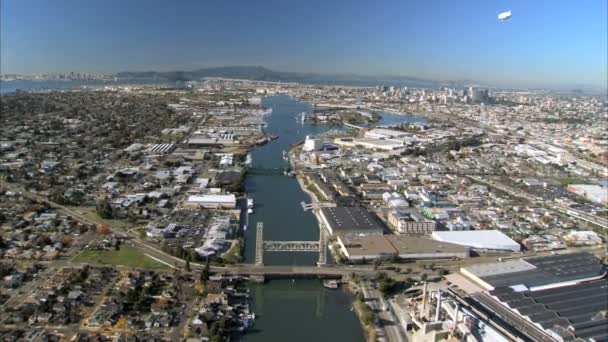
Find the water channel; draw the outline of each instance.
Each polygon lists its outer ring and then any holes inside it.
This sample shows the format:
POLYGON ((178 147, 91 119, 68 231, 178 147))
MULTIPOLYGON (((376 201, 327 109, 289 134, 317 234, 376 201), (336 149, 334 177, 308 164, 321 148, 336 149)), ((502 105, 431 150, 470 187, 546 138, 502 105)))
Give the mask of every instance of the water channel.
MULTIPOLYGON (((312 341, 364 341, 363 332, 355 314, 350 311, 352 297, 340 290, 329 290, 322 287, 320 281, 310 280, 274 280, 264 285, 252 285, 255 312, 259 314, 254 331, 244 336, 246 341, 312 341)), ((318 224, 313 214, 302 209, 301 202, 310 202, 308 195, 302 191, 296 179, 277 172, 252 172, 246 177, 245 190, 255 203, 254 211, 249 217, 248 228, 245 234, 245 262, 253 263, 255 259, 255 250, 256 222, 264 222, 264 240, 317 240, 319 236, 318 224)), ((266 118, 267 125, 266 130, 269 134, 278 135, 278 139, 263 146, 254 148, 251 153, 253 160, 252 170, 261 169, 279 169, 284 168, 283 151, 289 151, 290 145, 304 140, 306 135, 315 136, 331 129, 344 129, 327 125, 302 124, 296 117, 303 112, 311 113, 313 108, 310 104, 296 101, 285 95, 266 97, 262 103, 274 111, 266 118)), ((268 265, 315 265, 319 256, 315 253, 279 253, 273 252, 264 254, 264 263, 268 265)), ((418 117, 381 113, 382 118, 378 125, 386 125, 407 122, 420 122, 424 120, 418 117)))

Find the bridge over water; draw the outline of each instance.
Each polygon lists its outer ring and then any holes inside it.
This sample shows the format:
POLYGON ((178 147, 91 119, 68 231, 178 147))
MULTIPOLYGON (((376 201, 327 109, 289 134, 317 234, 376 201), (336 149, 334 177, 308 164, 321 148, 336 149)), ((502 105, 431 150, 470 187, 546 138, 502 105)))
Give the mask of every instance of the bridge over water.
POLYGON ((319 257, 317 265, 320 267, 327 263, 327 240, 325 230, 321 228, 318 241, 264 241, 263 234, 263 222, 258 222, 256 228, 256 243, 255 264, 256 268, 264 265, 263 258, 265 252, 319 252, 319 257))

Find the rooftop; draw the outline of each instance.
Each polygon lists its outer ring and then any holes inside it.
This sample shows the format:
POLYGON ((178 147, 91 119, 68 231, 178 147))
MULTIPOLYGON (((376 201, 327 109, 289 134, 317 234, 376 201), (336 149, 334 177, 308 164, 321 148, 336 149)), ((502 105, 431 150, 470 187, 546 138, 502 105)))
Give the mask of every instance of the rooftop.
POLYGON ((384 225, 374 215, 364 208, 360 207, 335 207, 331 208, 322 208, 321 211, 333 230, 376 230, 383 231, 384 225))

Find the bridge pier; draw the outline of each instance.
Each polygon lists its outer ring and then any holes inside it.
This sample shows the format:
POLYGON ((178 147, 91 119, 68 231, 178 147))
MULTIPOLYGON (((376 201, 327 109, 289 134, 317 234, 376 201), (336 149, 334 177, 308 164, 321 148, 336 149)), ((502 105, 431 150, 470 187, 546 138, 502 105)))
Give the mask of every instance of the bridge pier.
POLYGON ((255 266, 262 266, 264 265, 263 260, 264 250, 263 229, 263 222, 257 222, 256 231, 256 240, 255 261, 255 266))
POLYGON ((327 261, 327 241, 326 230, 324 226, 320 222, 319 228, 320 232, 319 241, 319 258, 317 264, 320 267, 326 265, 327 261))

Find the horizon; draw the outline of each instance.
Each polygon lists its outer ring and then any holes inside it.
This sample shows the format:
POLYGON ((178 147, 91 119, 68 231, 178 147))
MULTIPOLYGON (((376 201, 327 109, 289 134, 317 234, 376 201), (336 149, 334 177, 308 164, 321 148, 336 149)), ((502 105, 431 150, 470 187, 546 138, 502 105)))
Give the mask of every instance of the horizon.
POLYGON ((188 71, 206 68, 241 66, 261 66, 273 71, 334 75, 411 78, 441 82, 463 80, 500 87, 527 88, 567 88, 588 86, 604 90, 608 81, 606 63, 607 58, 606 2, 585 1, 585 7, 565 1, 554 2, 542 1, 531 3, 517 0, 503 6, 478 0, 460 4, 440 2, 403 4, 391 2, 376 5, 361 3, 318 3, 289 6, 271 1, 260 4, 238 3, 210 5, 187 1, 169 5, 159 2, 130 2, 128 6, 115 1, 85 3, 70 1, 51 4, 36 0, 0 3, 1 74, 67 73, 72 72, 113 74, 132 71, 188 71), (511 9, 514 17, 504 23, 497 19, 498 13, 511 9))

